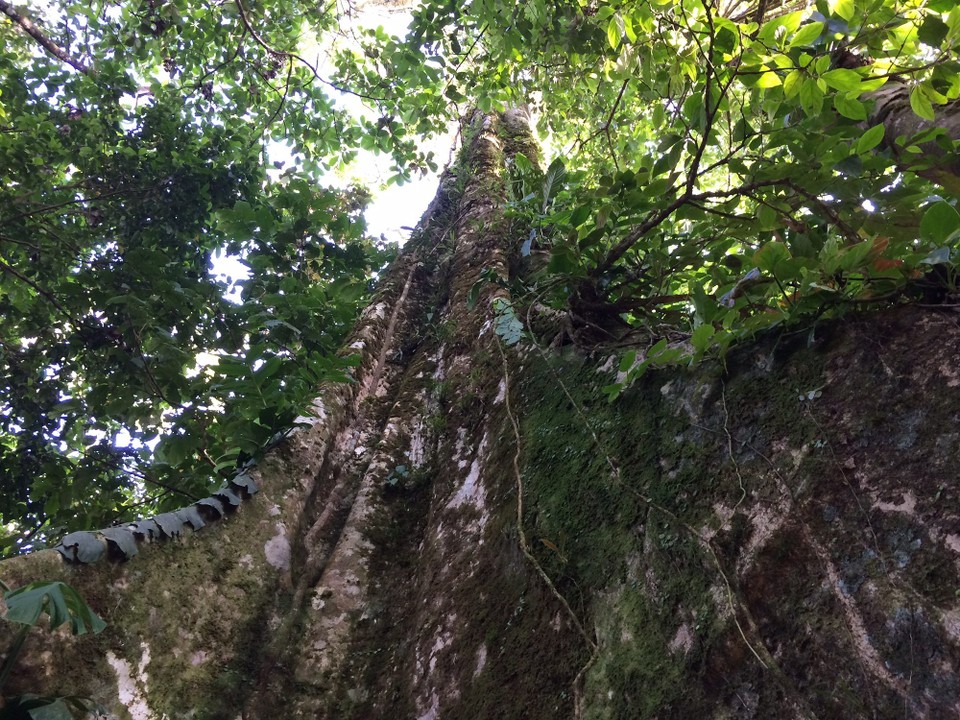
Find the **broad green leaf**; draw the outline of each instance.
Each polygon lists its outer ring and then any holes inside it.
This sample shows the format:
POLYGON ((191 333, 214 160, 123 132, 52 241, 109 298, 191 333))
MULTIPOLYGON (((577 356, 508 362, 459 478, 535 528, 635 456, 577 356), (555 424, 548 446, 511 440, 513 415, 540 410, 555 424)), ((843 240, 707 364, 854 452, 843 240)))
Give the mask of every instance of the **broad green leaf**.
POLYGON ((622 22, 618 16, 613 16, 609 21, 607 27, 607 36, 610 47, 615 50, 619 46, 622 35, 620 25, 622 22))
POLYGON ((934 243, 943 243, 955 232, 960 230, 960 215, 954 206, 944 201, 935 203, 926 210, 920 223, 920 234, 922 239, 934 243))
POLYGON ((852 70, 846 69, 834 69, 823 73, 822 78, 830 87, 842 91, 848 91, 859 90, 861 82, 861 78, 859 74, 852 70))
POLYGON ((762 40, 768 43, 773 43, 777 38, 793 37, 807 13, 803 11, 797 11, 774 18, 765 22, 758 32, 758 37, 762 40))
POLYGON ((884 76, 879 78, 863 79, 861 80, 860 89, 861 94, 874 91, 886 84, 888 77, 884 76))
POLYGON ((917 85, 911 90, 909 98, 910 105, 915 114, 924 119, 931 121, 936 119, 932 104, 926 95, 921 85, 917 85))
POLYGON ((944 40, 950 30, 949 26, 945 23, 937 15, 927 15, 917 32, 917 37, 920 41, 933 48, 939 49, 941 44, 944 40))
POLYGON ((801 27, 791 40, 788 47, 792 48, 799 46, 805 46, 810 44, 822 34, 824 26, 824 22, 811 22, 801 27))
POLYGON ((702 324, 693 331, 690 339, 692 346, 699 352, 706 350, 710 343, 715 333, 715 328, 709 324, 702 324))
POLYGON ((814 117, 819 115, 822 110, 823 100, 823 93, 813 78, 805 78, 800 87, 799 96, 802 108, 809 117, 814 117))
POLYGON ((951 37, 957 37, 960 33, 960 5, 955 5, 948 14, 946 23, 951 34, 951 37))
POLYGON ((765 230, 772 230, 780 225, 780 217, 776 210, 768 205, 764 204, 759 206, 757 210, 757 217, 760 227, 765 230))
POLYGON ((853 19, 855 11, 855 4, 854 0, 828 0, 828 6, 831 13, 849 22, 853 19))
POLYGON ((850 97, 843 93, 837 93, 834 97, 833 103, 835 108, 839 114, 850 119, 860 121, 867 119, 867 114, 866 107, 858 100, 850 97))
POLYGON ((873 241, 864 241, 845 248, 840 254, 838 260, 838 267, 842 270, 847 271, 851 271, 859 268, 863 265, 873 248, 873 241))
POLYGON ((75 589, 59 580, 51 582, 35 582, 25 586, 5 593, 4 598, 7 608, 4 620, 33 627, 37 623, 42 612, 50 616, 50 628, 55 629, 68 622, 74 635, 81 635, 90 632, 97 634, 105 628, 106 624, 86 603, 75 589))
POLYGON ((561 187, 567 173, 566 168, 562 159, 558 157, 553 160, 544 176, 542 191, 543 201, 541 211, 545 213, 549 206, 550 202, 561 187))
POLYGON ((765 271, 775 276, 780 268, 785 262, 790 260, 790 252, 784 244, 776 241, 772 241, 767 243, 756 252, 753 257, 754 264, 763 271, 765 271))
POLYGON ((777 87, 781 85, 781 81, 776 72, 772 71, 762 72, 757 81, 757 86, 763 89, 767 89, 777 87))
POLYGON ((804 75, 798 70, 792 70, 787 75, 783 82, 783 87, 785 98, 790 99, 796 97, 799 92, 804 75))
POLYGON ((858 140, 856 146, 856 152, 859 154, 864 154, 872 150, 876 147, 883 141, 885 129, 882 124, 878 124, 867 130, 858 140))

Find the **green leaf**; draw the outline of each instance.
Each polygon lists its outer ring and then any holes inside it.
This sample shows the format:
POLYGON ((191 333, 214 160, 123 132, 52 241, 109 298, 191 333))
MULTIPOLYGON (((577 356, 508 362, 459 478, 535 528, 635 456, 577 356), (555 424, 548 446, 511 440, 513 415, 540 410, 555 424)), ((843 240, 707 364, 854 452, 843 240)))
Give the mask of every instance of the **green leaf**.
POLYGON ((553 197, 561 186, 566 176, 566 168, 561 158, 558 157, 553 160, 545 173, 542 190, 543 196, 542 212, 546 212, 553 197))
POLYGON ((853 19, 855 12, 855 4, 854 0, 828 0, 828 6, 831 13, 849 22, 853 19))
POLYGON ((773 241, 767 243, 754 254, 753 261, 756 266, 762 270, 776 276, 781 266, 792 258, 788 249, 782 242, 773 241))
POLYGON ((765 204, 759 206, 757 210, 757 217, 760 227, 765 230, 770 230, 779 226, 781 221, 778 212, 774 208, 765 204))
POLYGON ((712 339, 716 331, 712 324, 702 324, 693 331, 690 339, 691 343, 696 351, 701 352, 705 351, 709 346, 712 339))
POLYGON ((917 38, 925 44, 935 49, 939 49, 950 30, 949 26, 945 23, 937 15, 927 15, 917 32, 917 38))
POLYGON ((864 154, 872 150, 882 142, 884 137, 885 129, 882 124, 878 124, 867 130, 858 140, 856 146, 856 150, 857 154, 864 154))
POLYGON ((758 37, 765 42, 771 43, 779 37, 788 37, 794 35, 800 26, 800 24, 807 14, 805 11, 797 11, 774 18, 765 22, 758 32, 758 37))
POLYGON ((791 40, 788 46, 790 48, 809 45, 815 40, 819 38, 823 31, 824 26, 824 22, 811 22, 801 27, 791 40))
POLYGON ((867 259, 873 248, 873 241, 863 241, 846 248, 838 255, 838 268, 845 271, 851 271, 861 268, 867 259))
POLYGON ((50 616, 50 628, 55 629, 68 622, 74 635, 81 635, 90 632, 98 635, 107 625, 84 601, 74 588, 60 581, 52 582, 36 582, 3 594, 8 609, 3 619, 28 626, 34 626, 43 612, 50 616))
POLYGON ((935 121, 936 117, 931 102, 924 92, 921 85, 917 85, 911 90, 909 98, 910 105, 915 114, 924 119, 931 121, 935 121))
POLYGON ((850 119, 860 121, 867 119, 867 113, 866 108, 860 101, 842 93, 837 93, 834 97, 833 103, 835 108, 839 114, 850 119))
POLYGON ((501 298, 497 298, 493 304, 495 313, 494 324, 494 329, 496 333, 506 345, 512 346, 518 343, 522 337, 523 331, 523 327, 520 321, 517 317, 513 307, 509 302, 501 298))
POLYGON ((611 48, 615 50, 618 48, 622 36, 621 32, 620 23, 622 22, 619 17, 613 16, 608 23, 607 28, 607 37, 611 48))
POLYGON ((762 73, 757 81, 757 87, 764 89, 768 89, 781 86, 781 80, 775 71, 768 71, 763 73, 762 73))
POLYGON ((624 25, 624 31, 628 40, 632 43, 636 43, 638 38, 636 31, 633 25, 633 18, 629 15, 623 15, 622 18, 624 25))
POLYGON ((920 224, 920 235, 923 240, 939 244, 946 242, 954 232, 960 231, 960 215, 954 207, 945 201, 935 203, 926 210, 920 224))
POLYGON ((802 81, 799 94, 801 105, 806 115, 810 117, 816 117, 821 113, 822 109, 824 95, 813 78, 807 78, 802 81))
POLYGON ((831 69, 820 76, 830 87, 842 91, 850 91, 859 90, 861 81, 860 75, 851 69, 831 69))
POLYGON ((784 96, 788 99, 792 99, 799 93, 804 75, 798 70, 792 70, 787 75, 783 83, 784 96))

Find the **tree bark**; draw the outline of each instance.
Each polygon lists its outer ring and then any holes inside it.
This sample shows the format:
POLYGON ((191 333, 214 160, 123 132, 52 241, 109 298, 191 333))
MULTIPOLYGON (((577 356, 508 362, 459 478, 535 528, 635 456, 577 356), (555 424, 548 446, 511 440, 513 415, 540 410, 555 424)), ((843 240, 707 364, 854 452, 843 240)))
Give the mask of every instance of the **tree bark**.
POLYGON ((926 130, 937 128, 944 130, 946 138, 954 142, 960 142, 960 101, 955 101, 935 108, 935 120, 931 122, 920 117, 911 109, 909 98, 910 88, 899 82, 890 82, 868 96, 876 103, 869 122, 870 126, 882 123, 884 127, 884 146, 892 152, 900 168, 911 171, 940 185, 953 195, 960 196, 960 155, 955 151, 948 151, 935 142, 925 142, 920 147, 921 153, 907 153, 901 138, 909 139, 926 130))
MULTIPOLYGON (((514 253, 527 234, 506 216, 508 159, 517 151, 536 157, 523 112, 474 116, 464 124, 465 146, 411 240, 389 271, 347 345, 362 358, 353 383, 325 387, 317 401, 317 419, 251 471, 261 490, 225 520, 181 538, 144 544, 129 562, 68 565, 52 550, 4 561, 0 573, 10 585, 61 578, 76 587, 110 626, 96 638, 32 631, 8 691, 95 697, 117 718, 544 718, 951 717, 960 707, 960 492, 955 483, 960 327, 952 316, 914 308, 819 329, 816 335, 777 338, 695 371, 651 374, 612 405, 600 399, 617 362, 548 352, 534 334, 514 345, 508 283, 478 283, 489 271, 506 282, 523 269, 514 253)), ((546 335, 552 320, 530 309, 533 331, 546 335)))

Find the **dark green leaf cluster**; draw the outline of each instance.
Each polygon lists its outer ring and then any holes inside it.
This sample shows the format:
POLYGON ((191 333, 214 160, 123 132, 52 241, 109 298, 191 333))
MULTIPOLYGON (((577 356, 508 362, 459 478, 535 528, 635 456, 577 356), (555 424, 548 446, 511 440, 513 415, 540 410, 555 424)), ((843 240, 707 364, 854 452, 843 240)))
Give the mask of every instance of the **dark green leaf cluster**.
MULTIPOLYGON (((337 108, 341 91, 297 55, 305 32, 319 36, 337 24, 335 13, 307 4, 192 6, 184 2, 85 3, 64 1, 32 20, 68 60, 53 55, 4 18, 0 70, 0 553, 39 547, 66 532, 108 525, 175 508, 204 497, 306 415, 318 382, 348 380, 353 359, 337 352, 371 286, 371 272, 382 267, 391 255, 366 235, 363 214, 369 194, 361 188, 329 189, 318 183, 318 172, 354 157, 373 124, 337 108), (244 263, 249 275, 233 284, 214 274, 210 260, 223 254, 244 263), (272 139, 283 139, 289 153, 283 172, 267 159, 272 139)), ((396 132, 375 147, 405 164, 426 161, 396 132)))
MULTIPOLYGON (((72 635, 99 634, 107 624, 92 610, 74 588, 60 581, 34 582, 13 590, 4 587, 4 601, 7 609, 2 619, 20 626, 13 644, 7 651, 0 672, 0 691, 4 686, 10 672, 18 660, 27 632, 39 623, 42 615, 46 614, 49 618, 49 630, 54 630, 65 624, 69 624, 72 635)), ((74 696, 56 697, 42 696, 28 693, 6 699, 0 710, 0 720, 72 720, 76 717, 84 717, 93 709, 91 701, 74 696)))
POLYGON ((536 0, 518 5, 425 3, 418 11, 413 27, 423 46, 448 59, 444 82, 488 106, 529 103, 543 135, 567 172, 558 175, 556 160, 545 173, 518 157, 511 181, 517 225, 534 227, 516 238, 520 254, 549 257, 532 292, 570 312, 576 341, 639 346, 623 373, 626 383, 651 366, 694 360, 767 328, 859 308, 919 299, 954 296, 959 243, 960 141, 960 11, 952 1, 893 3, 882 0, 822 0, 802 11, 784 3, 714 3, 704 0, 658 0, 651 2, 550 3, 536 0))

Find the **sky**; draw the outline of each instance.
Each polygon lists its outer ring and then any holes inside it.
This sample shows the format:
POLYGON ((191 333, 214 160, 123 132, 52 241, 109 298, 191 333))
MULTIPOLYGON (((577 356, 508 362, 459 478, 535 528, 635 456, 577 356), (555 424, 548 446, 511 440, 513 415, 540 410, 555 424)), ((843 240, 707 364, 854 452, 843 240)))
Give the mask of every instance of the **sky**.
MULTIPOLYGON (((402 246, 409 237, 411 228, 416 226, 436 192, 439 171, 418 177, 403 185, 386 185, 386 179, 395 173, 390 171, 391 160, 390 156, 362 151, 346 172, 328 175, 321 178, 325 184, 343 187, 353 184, 362 184, 371 192, 371 201, 365 215, 368 233, 375 238, 382 237, 388 241, 402 246)), ((402 7, 381 5, 374 2, 366 4, 356 12, 354 20, 357 26, 372 28, 380 26, 388 33, 398 36, 404 36, 410 21, 412 4, 402 7)), ((221 254, 213 256, 211 263, 214 274, 230 281, 246 277, 247 271, 239 258, 221 254)), ((445 135, 434 138, 423 146, 423 150, 432 150, 441 167, 449 155, 455 136, 455 122, 445 135)), ((344 93, 334 98, 339 105, 356 114, 370 113, 359 98, 344 93)), ((270 161, 288 164, 292 159, 287 148, 278 142, 267 147, 270 161)), ((306 56, 318 56, 317 68, 322 75, 325 71, 323 55, 314 48, 306 47, 301 50, 306 56)))

